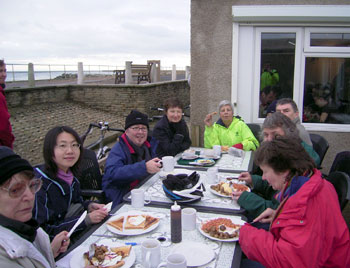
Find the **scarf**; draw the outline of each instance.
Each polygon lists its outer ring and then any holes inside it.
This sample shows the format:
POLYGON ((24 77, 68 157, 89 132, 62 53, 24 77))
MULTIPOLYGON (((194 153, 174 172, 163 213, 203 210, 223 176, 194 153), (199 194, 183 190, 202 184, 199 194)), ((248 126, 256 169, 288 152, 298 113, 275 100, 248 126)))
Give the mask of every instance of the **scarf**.
POLYGON ((61 179, 71 186, 73 181, 73 177, 74 177, 72 172, 69 169, 66 174, 63 170, 59 169, 58 168, 57 177, 61 179))
POLYGON ((32 219, 26 222, 22 222, 8 218, 0 214, 0 225, 12 231, 24 239, 32 243, 34 242, 37 232, 39 225, 34 219, 32 219))

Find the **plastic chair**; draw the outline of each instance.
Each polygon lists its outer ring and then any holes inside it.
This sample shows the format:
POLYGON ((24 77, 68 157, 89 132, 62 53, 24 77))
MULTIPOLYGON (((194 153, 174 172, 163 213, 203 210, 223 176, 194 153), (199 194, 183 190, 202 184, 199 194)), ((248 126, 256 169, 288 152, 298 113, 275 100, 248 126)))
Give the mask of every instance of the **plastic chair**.
POLYGON ((331 173, 335 171, 341 171, 347 173, 349 177, 350 175, 350 151, 344 151, 337 153, 337 154, 334 160, 330 169, 329 173, 331 173))
POLYGON ((341 209, 342 210, 344 209, 350 199, 350 179, 348 175, 344 172, 339 171, 335 171, 335 172, 330 173, 326 179, 333 184, 334 187, 338 195, 338 197, 341 209))
POLYGON ((105 203, 105 196, 102 190, 102 177, 99 166, 96 156, 95 152, 89 149, 84 148, 83 152, 83 156, 81 160, 81 164, 80 175, 78 176, 79 182, 80 180, 81 193, 84 199, 98 199, 101 203, 105 203))
POLYGON ((321 135, 315 134, 310 134, 310 138, 312 142, 313 146, 313 148, 319 156, 320 158, 320 167, 322 163, 326 153, 328 151, 329 145, 328 141, 323 137, 321 135))
POLYGON ((247 125, 250 129, 254 135, 257 140, 259 141, 260 139, 261 126, 259 124, 251 123, 247 123, 247 125))

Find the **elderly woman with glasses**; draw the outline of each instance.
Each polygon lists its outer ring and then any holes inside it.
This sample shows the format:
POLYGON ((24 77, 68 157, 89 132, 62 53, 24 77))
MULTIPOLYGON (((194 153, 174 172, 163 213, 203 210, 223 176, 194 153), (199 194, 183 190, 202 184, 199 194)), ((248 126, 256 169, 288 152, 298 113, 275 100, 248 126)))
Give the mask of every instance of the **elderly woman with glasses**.
POLYGON ((204 148, 211 148, 215 145, 220 145, 226 147, 233 147, 247 151, 251 150, 255 151, 258 147, 259 143, 250 129, 239 116, 233 116, 233 108, 232 103, 226 100, 222 100, 219 105, 219 114, 220 118, 217 122, 213 123, 213 116, 217 114, 217 112, 210 113, 206 116, 204 121, 205 125, 204 140, 204 148))
POLYGON ((58 256, 61 252, 65 252, 69 244, 69 238, 66 231, 61 232, 54 238, 50 245, 50 239, 43 229, 41 229, 36 221, 32 219, 32 210, 34 206, 35 194, 40 188, 42 184, 41 180, 34 177, 34 172, 32 166, 9 148, 4 146, 0 146, 0 267, 23 267, 27 268, 42 267, 56 267, 54 257, 58 256))
POLYGON ((44 142, 43 152, 45 164, 37 166, 35 169, 37 176, 41 178, 43 182, 43 186, 37 194, 34 209, 33 216, 52 238, 58 233, 64 230, 70 230, 77 221, 84 210, 88 211, 87 216, 74 232, 72 236, 74 240, 89 226, 100 222, 109 214, 104 207, 106 205, 88 201, 83 201, 80 190, 80 183, 76 177, 79 171, 79 165, 81 158, 83 149, 79 135, 71 128, 67 126, 59 126, 53 128, 46 134, 44 142))
MULTIPOLYGON (((275 190, 279 191, 276 197, 280 204, 276 210, 269 208, 256 218, 254 222, 260 221, 270 223, 270 230, 258 229, 249 224, 245 224, 240 230, 239 243, 246 256, 252 261, 257 261, 265 267, 350 267, 350 246, 349 231, 341 213, 337 194, 332 184, 325 180, 310 156, 304 149, 299 140, 283 137, 279 137, 270 141, 264 141, 256 152, 255 161, 260 167, 263 172, 262 178, 267 181, 275 190)), ((249 261, 243 259, 242 267, 247 267, 249 261)), ((253 267, 262 267, 257 265, 253 267)))

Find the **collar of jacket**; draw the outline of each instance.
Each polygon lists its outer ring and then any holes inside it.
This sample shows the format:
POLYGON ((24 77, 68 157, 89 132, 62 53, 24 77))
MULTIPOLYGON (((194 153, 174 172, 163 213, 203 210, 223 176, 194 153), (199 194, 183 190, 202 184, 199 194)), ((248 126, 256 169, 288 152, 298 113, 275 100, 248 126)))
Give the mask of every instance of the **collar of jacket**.
POLYGON ((297 117, 293 119, 293 122, 296 124, 302 123, 300 121, 300 119, 298 115, 297 117))
MULTIPOLYGON (((123 135, 122 133, 121 140, 122 138, 124 142, 127 146, 130 152, 130 153, 134 154, 135 152, 135 151, 127 140, 125 132, 123 135)), ((147 137, 146 141, 144 143, 148 149, 149 148, 151 147, 149 140, 148 142, 149 137, 147 137)))
MULTIPOLYGON (((226 128, 229 128, 227 127, 226 126, 221 118, 219 118, 219 120, 215 123, 222 126, 226 128)), ((234 116, 231 123, 231 125, 233 121, 234 123, 235 118, 239 120, 242 120, 243 121, 240 116, 234 116)))

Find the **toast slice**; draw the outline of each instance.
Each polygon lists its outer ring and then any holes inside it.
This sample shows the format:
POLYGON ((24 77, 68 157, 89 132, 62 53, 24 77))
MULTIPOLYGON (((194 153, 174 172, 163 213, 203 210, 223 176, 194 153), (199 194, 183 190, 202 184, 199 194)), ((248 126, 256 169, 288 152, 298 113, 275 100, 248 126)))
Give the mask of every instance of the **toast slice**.
POLYGON ((126 245, 128 246, 112 247, 111 246, 111 251, 115 252, 117 254, 122 256, 122 258, 124 258, 128 256, 129 256, 132 246, 130 245, 126 245))
POLYGON ((145 228, 146 220, 147 215, 128 215, 126 219, 126 220, 125 224, 124 229, 143 229, 145 228))
POLYGON ((124 216, 122 216, 117 219, 116 220, 107 222, 107 224, 108 224, 113 227, 121 231, 123 231, 124 216))
POLYGON ((159 222, 160 219, 158 218, 153 217, 149 215, 147 215, 146 218, 146 223, 144 229, 146 229, 150 228, 150 227, 158 222, 159 222))

